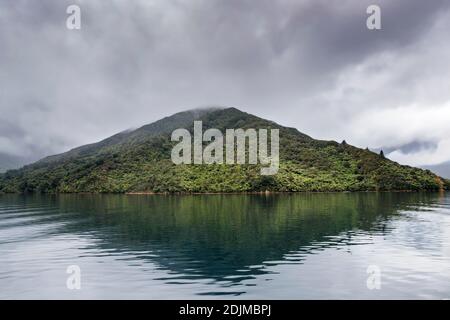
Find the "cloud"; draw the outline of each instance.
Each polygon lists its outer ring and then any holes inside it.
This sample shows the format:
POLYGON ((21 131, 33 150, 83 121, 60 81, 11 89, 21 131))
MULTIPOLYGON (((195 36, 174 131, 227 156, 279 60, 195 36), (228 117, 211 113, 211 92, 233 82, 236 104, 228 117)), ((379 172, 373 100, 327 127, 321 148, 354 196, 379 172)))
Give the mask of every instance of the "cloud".
POLYGON ((411 154, 405 153, 400 150, 392 151, 388 156, 389 158, 394 160, 400 163, 407 164, 413 166, 417 166, 434 165, 441 164, 445 162, 449 159, 448 151, 450 150, 450 139, 440 140, 436 149, 432 151, 428 150, 422 150, 415 152, 411 154))
POLYGON ((149 123, 174 112, 206 105, 230 105, 299 129, 317 138, 343 140, 365 147, 398 147, 418 141, 425 141, 438 146, 428 157, 398 152, 390 155, 405 163, 433 163, 443 160, 447 141, 450 137, 444 119, 450 115, 450 72, 448 31, 450 27, 450 3, 445 0, 426 2, 419 0, 377 1, 382 10, 382 31, 369 31, 366 27, 366 9, 373 1, 277 0, 170 0, 102 1, 16 0, 0 2, 0 133, 1 137, 0 152, 30 154, 36 158, 63 151, 82 144, 94 142, 125 129, 149 123), (65 23, 67 6, 74 3, 81 5, 82 27, 79 31, 66 30, 65 23))

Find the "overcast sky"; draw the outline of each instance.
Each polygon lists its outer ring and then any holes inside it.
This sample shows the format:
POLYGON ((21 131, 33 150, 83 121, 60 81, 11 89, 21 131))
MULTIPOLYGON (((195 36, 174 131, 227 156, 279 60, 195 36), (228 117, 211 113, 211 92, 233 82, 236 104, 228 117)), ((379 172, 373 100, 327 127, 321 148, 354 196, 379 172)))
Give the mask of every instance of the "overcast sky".
POLYGON ((387 148, 390 158, 405 164, 418 165, 438 164, 450 160, 450 1, 446 0, 195 0, 87 0, 83 1, 39 0, 0 0, 0 153, 38 158, 102 139, 125 129, 140 126, 179 111, 208 105, 231 106, 300 130, 313 137, 347 142, 362 147, 387 148), (81 30, 67 30, 66 25, 66 7, 77 3, 81 9, 81 30), (368 30, 366 9, 371 3, 381 6, 382 30, 368 30))

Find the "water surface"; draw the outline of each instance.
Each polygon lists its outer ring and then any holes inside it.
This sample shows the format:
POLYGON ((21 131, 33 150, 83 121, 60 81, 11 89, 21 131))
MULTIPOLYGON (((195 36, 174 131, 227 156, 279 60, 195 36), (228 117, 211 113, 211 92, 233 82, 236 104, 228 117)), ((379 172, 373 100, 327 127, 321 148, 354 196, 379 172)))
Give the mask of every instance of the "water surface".
POLYGON ((278 299, 346 299, 381 299, 404 298, 409 299, 450 298, 450 195, 435 193, 337 193, 332 194, 224 195, 165 196, 161 195, 0 195, 0 298, 87 299, 111 298, 136 299, 203 299, 207 298, 278 299), (68 290, 66 268, 77 264, 81 270, 81 290, 68 290), (369 265, 380 270, 380 288, 370 290, 367 285, 369 265))

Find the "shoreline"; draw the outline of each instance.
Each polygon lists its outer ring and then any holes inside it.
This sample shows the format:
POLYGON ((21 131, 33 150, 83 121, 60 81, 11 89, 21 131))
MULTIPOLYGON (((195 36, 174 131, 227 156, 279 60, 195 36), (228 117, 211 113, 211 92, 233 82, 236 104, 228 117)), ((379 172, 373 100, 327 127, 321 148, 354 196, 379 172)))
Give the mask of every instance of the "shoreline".
POLYGON ((232 192, 152 192, 148 191, 132 192, 122 192, 118 193, 110 192, 71 192, 49 193, 39 193, 35 192, 27 193, 10 193, 0 192, 0 196, 3 195, 135 195, 133 196, 142 195, 154 195, 175 196, 198 195, 258 195, 293 194, 339 194, 374 193, 443 193, 450 192, 450 190, 439 190, 370 190, 348 191, 248 191, 238 192, 240 191, 232 192))

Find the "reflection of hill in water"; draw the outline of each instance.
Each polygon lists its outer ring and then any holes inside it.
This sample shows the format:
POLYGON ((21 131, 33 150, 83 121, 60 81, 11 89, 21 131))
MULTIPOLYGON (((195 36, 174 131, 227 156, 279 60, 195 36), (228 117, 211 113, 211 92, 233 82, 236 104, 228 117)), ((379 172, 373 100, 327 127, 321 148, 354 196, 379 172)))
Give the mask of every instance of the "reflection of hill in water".
POLYGON ((186 279, 198 277, 222 280, 226 277, 241 275, 225 279, 232 281, 239 281, 253 275, 266 273, 261 264, 279 263, 282 259, 286 263, 300 263, 303 254, 307 254, 322 247, 333 247, 342 244, 352 244, 351 238, 355 231, 384 233, 388 231, 386 222, 403 209, 411 210, 411 205, 434 202, 438 194, 407 194, 397 193, 365 194, 340 194, 230 195, 155 196, 95 195, 67 195, 24 198, 36 205, 55 205, 60 208, 65 225, 58 232, 90 234, 97 240, 94 255, 103 252, 119 256, 125 253, 154 263, 164 270, 181 274, 179 278, 186 279), (292 252, 296 253, 293 258, 285 259, 292 252))

